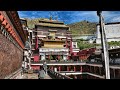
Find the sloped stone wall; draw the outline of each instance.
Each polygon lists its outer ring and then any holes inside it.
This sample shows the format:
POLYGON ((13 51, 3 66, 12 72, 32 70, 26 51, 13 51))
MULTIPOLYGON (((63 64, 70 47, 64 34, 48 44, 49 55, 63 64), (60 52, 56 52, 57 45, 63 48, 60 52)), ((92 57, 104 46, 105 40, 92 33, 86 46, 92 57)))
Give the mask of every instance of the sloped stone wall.
POLYGON ((23 58, 23 51, 22 51, 19 49, 11 42, 5 37, 1 34, 0 35, 0 79, 1 79, 7 76, 8 75, 9 75, 19 69, 21 66, 23 58))

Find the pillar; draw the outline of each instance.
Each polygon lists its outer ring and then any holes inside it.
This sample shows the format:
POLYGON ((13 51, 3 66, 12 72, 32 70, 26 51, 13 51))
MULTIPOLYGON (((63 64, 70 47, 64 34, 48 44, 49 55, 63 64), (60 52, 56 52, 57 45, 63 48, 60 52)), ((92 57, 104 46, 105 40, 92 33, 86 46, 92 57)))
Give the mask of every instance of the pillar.
POLYGON ((39 67, 39 71, 41 69, 40 65, 39 67))
POLYGON ((59 65, 59 73, 61 71, 61 67, 59 65))
POLYGON ((41 60, 43 60, 43 55, 41 55, 41 60))
POLYGON ((45 54, 43 55, 41 55, 41 60, 45 60, 45 54))
POLYGON ((65 55, 63 55, 63 60, 66 60, 67 58, 67 56, 65 55))
POLYGON ((82 61, 83 60, 83 56, 81 56, 82 61))
POLYGON ((51 70, 53 70, 53 66, 52 65, 51 70))
POLYGON ((74 75, 74 79, 77 79, 77 77, 78 76, 74 75))
POLYGON ((50 60, 50 55, 48 55, 48 59, 50 60))
POLYGON ((69 66, 67 66, 67 71, 71 71, 69 69, 69 66))
POLYGON ((81 79, 83 79, 82 74, 81 75, 81 79))
MULTIPOLYGON (((39 55, 39 59, 41 59, 41 55, 39 55)), ((39 60, 40 61, 40 60, 39 60)))
POLYGON ((55 66, 54 71, 57 72, 57 68, 55 66))
POLYGON ((70 58, 71 57, 67 56, 67 59, 70 60, 70 58))
POLYGON ((113 69, 114 77, 115 80, 115 69, 113 69))
POLYGON ((96 75, 96 69, 94 65, 94 72, 96 75))
POLYGON ((74 65, 74 71, 76 71, 76 67, 74 65))
POLYGON ((58 55, 58 60, 62 59, 60 57, 62 56, 58 55))
POLYGON ((90 76, 86 75, 86 79, 89 79, 89 77, 90 76))
POLYGON ((90 67, 90 74, 91 72, 91 65, 90 67))
POLYGON ((80 72, 82 72, 82 66, 80 66, 80 72))
POLYGON ((84 61, 85 57, 83 54, 83 59, 84 61))
POLYGON ((101 67, 99 67, 99 73, 101 76, 101 67))

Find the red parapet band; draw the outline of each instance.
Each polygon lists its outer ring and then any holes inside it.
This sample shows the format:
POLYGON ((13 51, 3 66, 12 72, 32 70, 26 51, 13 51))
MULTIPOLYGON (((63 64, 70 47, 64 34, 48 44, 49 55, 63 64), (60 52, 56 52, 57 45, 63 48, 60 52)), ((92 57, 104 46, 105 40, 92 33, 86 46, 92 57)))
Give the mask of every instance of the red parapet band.
POLYGON ((7 20, 5 19, 2 23, 2 25, 6 26, 7 24, 7 20))
POLYGON ((8 23, 5 27, 7 30, 7 32, 10 27, 10 25, 8 23))
POLYGON ((2 25, 4 25, 6 29, 11 35, 11 37, 12 35, 14 39, 15 37, 15 39, 20 46, 20 47, 24 48, 24 46, 19 40, 16 33, 15 32, 12 28, 12 27, 8 22, 6 18, 4 16, 0 10, 0 20, 2 23, 2 25))
POLYGON ((3 23, 4 17, 1 13, 0 16, 0 21, 2 21, 3 23))

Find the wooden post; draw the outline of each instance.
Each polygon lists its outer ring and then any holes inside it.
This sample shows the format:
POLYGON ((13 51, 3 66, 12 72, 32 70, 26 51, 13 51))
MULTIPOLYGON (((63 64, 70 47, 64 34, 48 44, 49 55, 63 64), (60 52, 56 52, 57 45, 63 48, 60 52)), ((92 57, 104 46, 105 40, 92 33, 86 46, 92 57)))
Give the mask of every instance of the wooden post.
POLYGON ((51 68, 53 71, 53 66, 51 68))
POLYGON ((80 72, 82 72, 82 66, 80 66, 80 72))
POLYGON ((101 38, 102 49, 103 61, 104 62, 103 65, 105 72, 105 77, 106 79, 110 79, 110 72, 109 63, 109 59, 108 46, 105 32, 104 28, 105 30, 104 25, 104 20, 102 19, 104 19, 101 14, 103 12, 101 11, 97 11, 97 14, 99 17, 100 30, 101 38))
POLYGON ((74 65, 74 71, 76 71, 76 67, 74 65))
POLYGON ((115 69, 113 69, 114 76, 114 80, 116 75, 115 74, 115 69))
POLYGON ((101 67, 99 67, 99 73, 101 76, 101 67))
POLYGON ((67 71, 71 71, 69 69, 69 66, 67 66, 67 71))
POLYGON ((91 66, 89 66, 90 68, 89 72, 91 72, 91 66))
POLYGON ((59 65, 59 73, 61 71, 61 67, 59 65))
POLYGON ((96 75, 96 69, 94 65, 94 72, 96 75))

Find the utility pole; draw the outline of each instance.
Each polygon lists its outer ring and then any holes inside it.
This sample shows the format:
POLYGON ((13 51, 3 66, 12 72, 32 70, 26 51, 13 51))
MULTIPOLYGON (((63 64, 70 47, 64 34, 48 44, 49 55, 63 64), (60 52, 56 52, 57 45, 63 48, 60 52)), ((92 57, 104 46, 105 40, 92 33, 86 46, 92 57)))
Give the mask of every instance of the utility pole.
POLYGON ((102 51, 102 55, 103 57, 101 58, 105 60, 103 60, 104 64, 103 62, 103 67, 105 71, 105 77, 106 79, 110 79, 110 73, 109 64, 109 60, 108 47, 107 41, 104 28, 104 19, 101 14, 103 12, 101 11, 97 11, 97 14, 99 17, 100 31, 101 37, 102 51))

